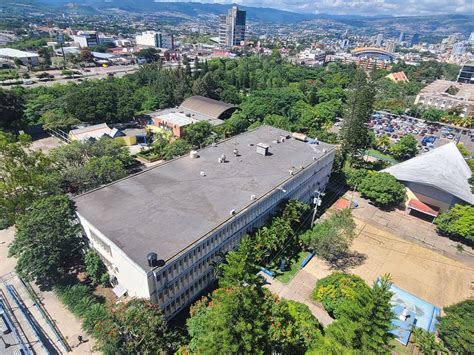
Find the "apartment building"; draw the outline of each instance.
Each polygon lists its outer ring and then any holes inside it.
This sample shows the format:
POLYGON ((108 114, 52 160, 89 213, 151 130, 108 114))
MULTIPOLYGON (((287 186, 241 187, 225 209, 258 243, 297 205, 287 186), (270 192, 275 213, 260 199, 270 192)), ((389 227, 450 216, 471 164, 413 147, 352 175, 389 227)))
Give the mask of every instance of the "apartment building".
POLYGON ((167 318, 171 318, 187 306, 214 281, 213 263, 219 261, 219 255, 237 247, 245 234, 263 225, 284 201, 294 198, 309 203, 318 191, 324 190, 330 175, 336 150, 334 146, 317 141, 307 142, 294 138, 287 132, 267 125, 255 129, 179 158, 76 197, 77 214, 83 228, 84 234, 103 259, 113 280, 116 293, 149 299, 160 306, 167 318))
POLYGON ((223 47, 227 47, 240 46, 241 42, 245 40, 246 26, 246 11, 239 10, 237 6, 233 6, 232 8, 228 10, 228 14, 220 16, 219 35, 219 44, 223 47))

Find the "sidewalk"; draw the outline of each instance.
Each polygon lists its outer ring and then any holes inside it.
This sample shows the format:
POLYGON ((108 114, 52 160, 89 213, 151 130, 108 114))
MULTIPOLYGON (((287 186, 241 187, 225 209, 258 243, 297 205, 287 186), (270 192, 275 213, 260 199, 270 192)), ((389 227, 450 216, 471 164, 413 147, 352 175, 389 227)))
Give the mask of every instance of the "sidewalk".
MULTIPOLYGON (((306 270, 302 268, 288 284, 284 284, 276 279, 275 280, 262 272, 258 273, 265 278, 266 282, 265 287, 275 294, 282 298, 299 302, 306 304, 317 319, 325 327, 334 321, 325 310, 313 303, 311 299, 311 294, 317 280, 313 273, 305 271, 306 270)), ((316 267, 317 258, 313 258, 307 265, 306 268, 316 267)), ((327 274, 331 274, 329 270, 327 274)))
MULTIPOLYGON (((64 306, 54 294, 52 291, 46 292, 40 291, 37 286, 31 285, 37 294, 42 305, 60 331, 66 339, 72 350, 69 354, 93 354, 94 341, 87 336, 83 331, 81 327, 81 320, 77 318, 68 310, 64 306), (79 335, 83 336, 86 341, 79 345, 77 337, 79 335)), ((7 280, 9 284, 13 284, 19 292, 22 300, 33 317, 49 338, 56 347, 59 353, 66 353, 59 343, 55 334, 54 335, 35 305, 35 303, 26 292, 24 292, 15 275, 14 270, 16 262, 15 258, 8 258, 8 245, 14 240, 14 228, 8 228, 10 229, 0 230, 0 276, 7 280)), ((28 333, 26 325, 24 330, 31 339, 33 337, 28 333)), ((42 354, 42 350, 37 353, 42 354)))

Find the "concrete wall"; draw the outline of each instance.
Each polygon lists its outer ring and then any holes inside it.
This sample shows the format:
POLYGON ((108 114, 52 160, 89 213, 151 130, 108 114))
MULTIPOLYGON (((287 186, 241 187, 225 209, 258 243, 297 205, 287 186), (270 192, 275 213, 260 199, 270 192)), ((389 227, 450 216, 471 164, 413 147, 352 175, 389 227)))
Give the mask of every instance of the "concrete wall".
POLYGON ((127 289, 129 296, 149 299, 150 290, 147 278, 147 273, 130 259, 122 250, 96 229, 85 219, 81 215, 77 214, 84 231, 92 247, 99 253, 107 267, 110 274, 116 277, 119 284, 127 289))
POLYGON ((406 182, 404 183, 411 192, 422 202, 435 207, 439 208, 440 212, 443 212, 447 210, 454 204, 459 201, 456 197, 449 193, 440 190, 434 187, 417 183, 411 182, 406 182))

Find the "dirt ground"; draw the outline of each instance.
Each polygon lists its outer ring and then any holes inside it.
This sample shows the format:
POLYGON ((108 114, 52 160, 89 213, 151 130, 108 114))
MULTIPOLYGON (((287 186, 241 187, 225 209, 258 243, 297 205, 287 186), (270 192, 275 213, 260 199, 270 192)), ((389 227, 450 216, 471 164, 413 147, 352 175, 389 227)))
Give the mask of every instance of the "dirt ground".
POLYGON ((53 136, 49 136, 45 135, 45 136, 34 138, 31 145, 31 149, 36 150, 41 150, 43 153, 48 154, 48 152, 52 149, 61 145, 64 144, 59 138, 53 136))
POLYGON ((349 271, 360 276, 370 284, 379 276, 386 273, 390 273, 393 283, 405 290, 441 308, 474 296, 474 269, 465 264, 432 250, 403 239, 374 225, 356 219, 359 233, 350 249, 363 255, 365 258, 360 265, 350 268, 349 271))

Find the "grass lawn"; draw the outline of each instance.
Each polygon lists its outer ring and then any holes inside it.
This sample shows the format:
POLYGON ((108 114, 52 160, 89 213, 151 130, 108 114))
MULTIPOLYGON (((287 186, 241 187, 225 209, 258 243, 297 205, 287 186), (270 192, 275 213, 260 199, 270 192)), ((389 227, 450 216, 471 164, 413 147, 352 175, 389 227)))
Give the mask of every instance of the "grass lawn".
POLYGON ((405 346, 398 341, 394 339, 393 338, 389 344, 393 346, 392 353, 392 354, 405 355, 409 355, 413 354, 414 349, 414 345, 413 344, 409 342, 407 346, 405 346))
POLYGON ((301 264, 305 257, 309 254, 307 251, 304 251, 299 253, 298 257, 292 264, 289 270, 288 270, 284 272, 279 272, 279 274, 275 278, 285 284, 289 282, 301 268, 301 264))
POLYGON ((368 149, 367 152, 368 155, 388 161, 393 163, 397 163, 397 162, 391 155, 382 153, 374 149, 368 149))

